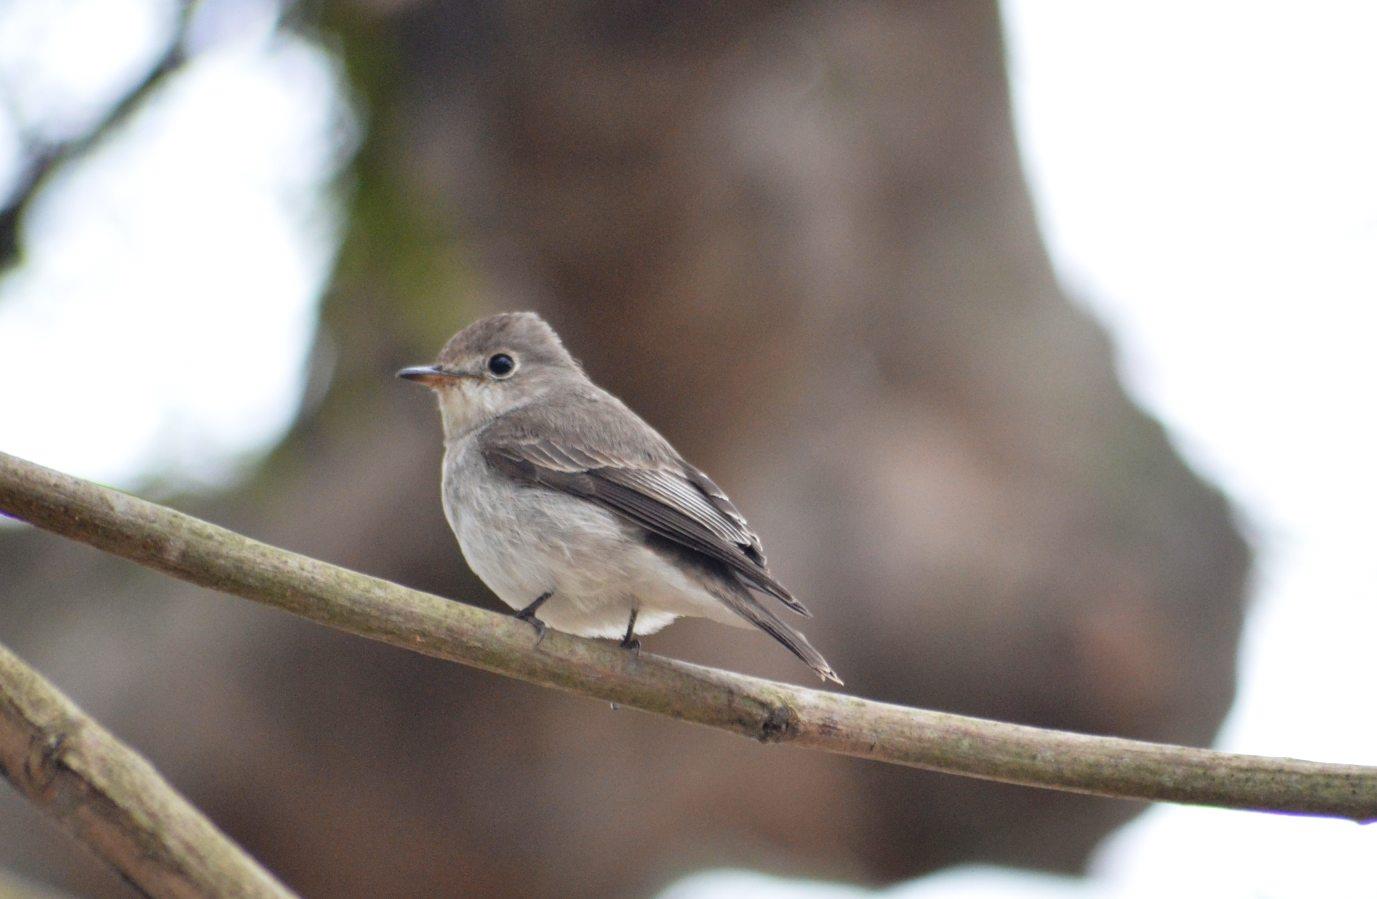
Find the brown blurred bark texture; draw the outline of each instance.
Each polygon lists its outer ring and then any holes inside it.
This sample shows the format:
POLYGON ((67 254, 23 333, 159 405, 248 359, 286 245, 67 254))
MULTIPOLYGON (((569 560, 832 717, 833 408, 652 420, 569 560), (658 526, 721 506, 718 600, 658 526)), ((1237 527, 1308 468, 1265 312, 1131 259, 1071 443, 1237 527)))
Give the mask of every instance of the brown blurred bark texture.
MULTIPOLYGON (((475 595, 438 506, 439 427, 429 403, 389 379, 396 367, 429 358, 448 334, 483 311, 532 307, 547 315, 598 381, 620 394, 732 493, 764 536, 775 569, 816 612, 808 633, 861 696, 1053 727, 1191 744, 1207 743, 1229 704, 1248 555, 1223 498, 1185 467, 1159 428, 1123 395, 1105 334, 1058 289, 1039 238, 1014 146, 997 10, 993 3, 355 2, 330 5, 317 25, 340 49, 366 118, 348 237, 323 314, 314 374, 326 386, 252 483, 197 510, 266 541, 448 596, 475 595)), ((1132 807, 832 758, 757 749, 729 737, 519 685, 218 601, 40 536, 7 533, 0 544, 9 643, 134 744, 234 839, 305 895, 639 895, 707 865, 882 883, 970 860, 1073 870, 1132 807)), ((648 642, 651 651, 786 680, 799 676, 791 658, 753 635, 687 621, 648 642)), ((91 894, 119 888, 73 861, 68 844, 6 813, 0 838, 35 873, 91 894)))

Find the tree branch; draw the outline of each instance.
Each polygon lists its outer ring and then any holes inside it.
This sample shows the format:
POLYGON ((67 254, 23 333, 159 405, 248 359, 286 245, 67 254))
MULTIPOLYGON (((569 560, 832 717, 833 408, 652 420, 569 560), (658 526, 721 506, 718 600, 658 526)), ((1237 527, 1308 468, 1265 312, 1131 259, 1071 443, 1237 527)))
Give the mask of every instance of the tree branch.
POLYGON ((638 657, 607 644, 552 632, 537 646, 531 628, 524 622, 374 578, 270 546, 172 510, 0 453, 0 512, 205 587, 239 595, 360 636, 532 682, 736 733, 769 743, 783 743, 891 763, 1004 782, 1104 796, 1377 821, 1377 768, 1254 756, 1041 729, 905 707, 782 684, 643 654, 638 657))
POLYGON ((53 686, 0 645, 0 770, 25 797, 58 819, 71 832, 148 895, 178 897, 235 896, 250 897, 289 897, 293 895, 164 781, 146 761, 87 716, 53 686))

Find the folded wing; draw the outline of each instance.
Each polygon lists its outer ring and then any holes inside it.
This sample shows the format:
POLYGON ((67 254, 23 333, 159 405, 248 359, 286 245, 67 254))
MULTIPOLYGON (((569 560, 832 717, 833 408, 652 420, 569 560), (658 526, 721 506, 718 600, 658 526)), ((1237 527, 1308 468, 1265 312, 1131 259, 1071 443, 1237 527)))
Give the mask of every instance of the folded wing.
MULTIPOLYGON (((479 436, 481 451, 489 464, 514 479, 558 490, 598 503, 648 531, 725 565, 747 584, 773 596, 801 615, 811 614, 769 572, 759 539, 724 492, 704 474, 683 460, 653 430, 654 445, 647 448, 644 440, 621 439, 636 420, 625 422, 626 428, 609 427, 606 407, 598 417, 603 425, 597 433, 553 433, 537 411, 502 416, 479 436)), ((633 415, 618 402, 614 418, 633 415)))

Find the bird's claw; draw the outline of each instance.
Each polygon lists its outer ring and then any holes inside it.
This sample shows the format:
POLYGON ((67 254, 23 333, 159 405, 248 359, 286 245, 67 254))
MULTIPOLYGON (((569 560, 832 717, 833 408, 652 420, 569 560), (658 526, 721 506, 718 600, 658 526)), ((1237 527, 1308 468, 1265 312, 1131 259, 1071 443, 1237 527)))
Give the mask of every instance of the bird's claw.
POLYGON ((532 625, 536 633, 536 637, 535 647, 539 647, 543 641, 548 630, 548 626, 535 615, 533 611, 526 610, 517 613, 515 617, 520 620, 525 621, 532 625))
POLYGON ((516 613, 515 617, 531 624, 535 630, 537 635, 535 647, 539 647, 547 632, 547 625, 536 616, 537 611, 552 595, 552 591, 545 591, 531 603, 516 613))

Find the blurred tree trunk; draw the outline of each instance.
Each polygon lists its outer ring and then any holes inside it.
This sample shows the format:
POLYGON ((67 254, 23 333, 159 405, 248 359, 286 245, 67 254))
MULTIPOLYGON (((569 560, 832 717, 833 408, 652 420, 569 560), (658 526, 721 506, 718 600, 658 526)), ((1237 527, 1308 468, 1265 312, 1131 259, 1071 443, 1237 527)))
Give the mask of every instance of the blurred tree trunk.
MULTIPOLYGON (((477 596, 438 509, 439 424, 428 400, 389 377, 399 365, 427 360, 451 332, 485 310, 535 307, 547 315, 594 377, 630 402, 733 494, 763 534, 776 570, 818 614, 806 629, 858 694, 1076 730, 1206 743, 1227 708, 1248 557, 1222 498, 1183 466, 1158 428, 1123 396, 1102 330, 1063 297, 1046 262, 1013 142, 997 9, 992 3, 683 5, 670 3, 354 3, 331 7, 320 26, 338 43, 369 120, 345 251, 323 314, 318 371, 333 371, 328 390, 245 491, 202 512, 289 547, 450 596, 477 596)), ((983 860, 1070 870, 1134 807, 760 747, 408 656, 149 578, 49 539, 23 535, 0 544, 0 554, 29 561, 25 595, 73 610, 67 620, 31 622, 29 641, 64 641, 83 656, 54 680, 90 679, 81 701, 152 756, 225 829, 305 895, 639 895, 701 865, 727 865, 871 881, 913 876, 953 862, 983 860), (224 732, 258 732, 258 749, 225 757, 224 732), (156 659, 140 626, 151 619, 164 625, 156 659), (81 642, 102 631, 106 653, 81 642)), ((807 679, 792 658, 758 636, 688 621, 651 640, 647 649, 771 676, 807 679)))

